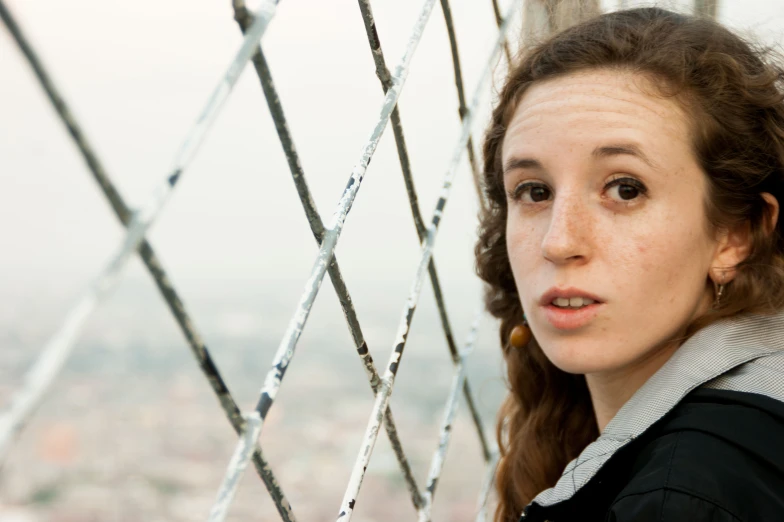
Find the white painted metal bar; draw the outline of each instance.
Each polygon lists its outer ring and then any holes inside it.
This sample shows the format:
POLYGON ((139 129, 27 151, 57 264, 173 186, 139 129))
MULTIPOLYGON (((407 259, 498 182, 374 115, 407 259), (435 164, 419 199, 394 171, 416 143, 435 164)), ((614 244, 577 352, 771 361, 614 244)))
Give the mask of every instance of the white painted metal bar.
MULTIPOLYGON (((255 68, 288 163, 297 192, 316 241, 320 244, 326 231, 306 181, 304 171, 268 64, 260 45, 252 59, 255 68)), ((357 316, 354 304, 340 270, 337 257, 333 256, 327 270, 345 317, 353 340, 373 393, 376 393, 380 379, 357 316)), ((411 495, 413 505, 417 510, 421 504, 421 495, 398 434, 391 408, 386 411, 385 426, 390 442, 399 464, 404 479, 411 495)), ((235 18, 244 31, 252 22, 252 17, 246 7, 244 0, 234 0, 235 18)), ((395 115, 397 111, 393 110, 391 117, 393 130, 397 131, 395 115)), ((360 0, 360 7, 363 17, 366 22, 364 7, 368 0, 360 0)), ((374 57, 383 56, 379 47, 377 54, 371 43, 374 57)))
POLYGON ((262 424, 273 402, 289 363, 293 357, 298 339, 306 322, 334 251, 348 213, 355 198, 370 161, 398 100, 409 71, 410 63, 434 6, 435 0, 426 0, 423 8, 416 22, 402 59, 395 71, 392 84, 387 92, 376 124, 361 153, 359 163, 355 167, 324 236, 320 249, 295 312, 291 319, 273 360, 272 367, 266 377, 256 409, 261 413, 262 424))
POLYGON ((493 64, 501 50, 512 18, 517 6, 513 4, 504 19, 498 38, 479 81, 470 106, 462 125, 462 131, 445 177, 440 197, 422 245, 422 254, 396 337, 395 345, 382 380, 382 385, 376 399, 365 434, 337 519, 341 522, 350 520, 361 484, 376 441, 383 414, 387 407, 394 383, 394 379, 402 356, 412 319, 431 257, 439 223, 459 164, 471 133, 471 125, 479 103, 480 96, 491 75, 493 64))
POLYGON ((482 314, 481 310, 476 313, 464 348, 459 355, 458 361, 455 365, 455 370, 441 426, 438 446, 432 458, 426 489, 423 493, 424 504, 418 511, 418 522, 430 522, 432 505, 437 485, 441 475, 453 429, 454 420, 456 416, 459 404, 459 395, 462 390, 467 379, 466 374, 466 359, 473 351, 482 314))
POLYGON ((185 169, 189 165, 245 66, 250 59, 275 12, 278 0, 264 0, 257 11, 256 19, 235 56, 205 105, 197 120, 188 133, 165 180, 154 190, 140 210, 134 213, 128 225, 122 244, 111 261, 68 314, 58 331, 52 336, 39 357, 25 377, 22 387, 14 397, 9 408, 0 415, 0 459, 4 455, 13 438, 22 428, 59 372, 70 353, 77 336, 86 321, 101 300, 107 296, 116 285, 123 269, 144 238, 147 231, 164 206, 185 169))
POLYGON ((234 497, 241 478, 253 453, 261 428, 261 420, 258 412, 254 411, 245 417, 245 427, 231 460, 225 477, 209 516, 208 522, 223 522, 234 497))
MULTIPOLYGON (((363 148, 359 163, 353 170, 347 186, 334 213, 330 224, 326 229, 318 255, 295 313, 290 322, 273 360, 272 368, 267 374, 256 409, 260 416, 262 428, 266 416, 280 387, 285 372, 293 356, 296 345, 331 260, 342 228, 373 154, 395 107, 409 70, 410 63, 434 7, 435 0, 426 0, 415 25, 400 64, 396 67, 392 84, 386 94, 379 117, 369 139, 363 148)), ((231 468, 238 465, 245 466, 243 462, 236 463, 231 461, 226 477, 233 476, 231 468)), ((238 447, 243 443, 240 439, 238 447)))

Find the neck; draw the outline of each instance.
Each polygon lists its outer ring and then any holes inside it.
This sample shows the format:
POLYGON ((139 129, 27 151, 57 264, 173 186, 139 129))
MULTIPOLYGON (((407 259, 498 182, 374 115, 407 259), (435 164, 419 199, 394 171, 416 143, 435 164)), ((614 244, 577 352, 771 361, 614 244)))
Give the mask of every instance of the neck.
POLYGON ((586 381, 590 394, 599 429, 602 433, 606 426, 620 409, 651 376, 662 367, 677 349, 680 344, 670 344, 654 351, 643 360, 636 361, 625 367, 616 369, 611 372, 586 374, 586 381))
MULTIPOLYGON (((620 409, 649 378, 664 365, 683 342, 676 339, 681 338, 685 332, 684 326, 670 342, 654 349, 645 357, 621 368, 617 368, 608 372, 602 372, 585 375, 587 384, 593 405, 599 431, 603 432, 606 426, 620 409)), ((706 283, 705 291, 693 314, 692 319, 704 313, 709 309, 712 303, 712 287, 706 283)))

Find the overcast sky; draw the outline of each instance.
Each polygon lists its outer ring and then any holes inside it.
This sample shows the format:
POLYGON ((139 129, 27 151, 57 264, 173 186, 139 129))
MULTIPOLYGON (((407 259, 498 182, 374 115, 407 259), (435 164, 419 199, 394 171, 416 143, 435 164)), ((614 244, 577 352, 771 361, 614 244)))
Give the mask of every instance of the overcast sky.
MULTIPOLYGON (((241 40, 228 0, 112 0, 11 0, 9 5, 54 78, 124 197, 132 205, 139 205, 167 173, 176 151, 241 40)), ((202 148, 151 233, 151 239, 176 284, 193 293, 231 287, 262 287, 279 278, 301 289, 317 253, 254 71, 248 67, 202 148)), ((0 29, 0 305, 36 306, 55 294, 71 300, 106 263, 121 241, 121 228, 8 33, 0 29)), ((377 117, 382 96, 355 0, 283 0, 263 43, 319 212, 328 220, 377 117)), ((343 231, 338 253, 351 289, 376 281, 400 284, 402 298, 416 269, 419 251, 390 130, 385 132, 343 231)), ((424 216, 430 216, 459 132, 456 97, 447 37, 440 9, 436 7, 415 57, 399 104, 424 216)), ((459 295, 478 295, 479 286, 472 274, 476 206, 468 170, 464 161, 447 207, 435 255, 446 286, 459 295)), ((490 0, 452 0, 467 91, 472 93, 494 39, 495 29, 490 0)), ((773 0, 722 0, 719 19, 733 27, 754 33, 769 44, 784 38, 784 2, 773 0)), ((420 7, 421 0, 373 1, 379 34, 391 69, 397 62, 420 7)), ((124 286, 146 278, 138 262, 132 263, 124 286)), ((475 128, 480 136, 492 91, 485 89, 485 105, 475 128)))

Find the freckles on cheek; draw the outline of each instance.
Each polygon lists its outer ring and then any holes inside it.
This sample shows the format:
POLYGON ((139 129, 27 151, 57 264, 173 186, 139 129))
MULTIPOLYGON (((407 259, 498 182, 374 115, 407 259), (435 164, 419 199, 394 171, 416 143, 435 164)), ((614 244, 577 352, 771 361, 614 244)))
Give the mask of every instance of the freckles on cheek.
POLYGON ((643 286, 642 293, 652 300, 656 295, 670 305, 676 302, 679 290, 680 277, 684 268, 682 264, 674 261, 673 256, 673 245, 669 243, 659 244, 649 242, 638 245, 636 249, 639 256, 637 260, 637 266, 635 270, 637 274, 639 283, 643 286))
POLYGON ((518 223, 510 223, 507 227, 506 233, 507 253, 513 276, 518 287, 524 286, 524 280, 526 276, 531 274, 531 266, 533 262, 533 256, 536 251, 531 243, 532 239, 532 228, 518 223))
POLYGON ((529 264, 535 251, 534 240, 534 229, 531 225, 525 226, 518 224, 513 224, 507 227, 506 238, 507 250, 512 267, 529 264))

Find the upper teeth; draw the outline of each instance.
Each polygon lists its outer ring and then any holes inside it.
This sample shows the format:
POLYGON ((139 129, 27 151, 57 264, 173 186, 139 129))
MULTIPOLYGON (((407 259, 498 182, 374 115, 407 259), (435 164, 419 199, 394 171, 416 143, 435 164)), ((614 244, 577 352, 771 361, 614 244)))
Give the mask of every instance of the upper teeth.
POLYGON ((559 297, 553 300, 552 303, 557 306, 564 307, 569 306, 574 307, 578 307, 595 303, 595 301, 591 299, 582 297, 573 297, 569 298, 559 297))

